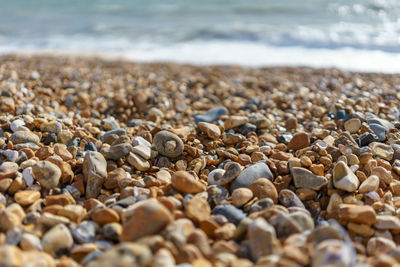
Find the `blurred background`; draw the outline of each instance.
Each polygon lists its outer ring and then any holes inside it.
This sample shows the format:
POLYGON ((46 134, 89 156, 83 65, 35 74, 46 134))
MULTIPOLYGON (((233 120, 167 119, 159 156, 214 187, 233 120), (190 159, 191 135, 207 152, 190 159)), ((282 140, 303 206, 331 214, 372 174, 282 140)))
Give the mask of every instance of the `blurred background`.
POLYGON ((181 1, 159 0, 34 0, 0 0, 0 53, 24 53, 41 52, 86 53, 107 56, 114 56, 136 61, 168 61, 201 64, 239 64, 247 66, 275 66, 280 65, 291 66, 336 67, 349 70, 388 72, 400 72, 400 0, 338 0, 334 1, 320 0, 260 0, 246 1, 224 0, 181 1))

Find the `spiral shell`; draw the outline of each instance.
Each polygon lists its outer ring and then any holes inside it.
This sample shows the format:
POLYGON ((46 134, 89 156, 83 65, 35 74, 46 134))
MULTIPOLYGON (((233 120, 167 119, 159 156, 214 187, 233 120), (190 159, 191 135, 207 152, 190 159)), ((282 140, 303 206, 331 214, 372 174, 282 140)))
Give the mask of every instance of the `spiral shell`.
POLYGON ((178 156, 181 155, 184 149, 184 145, 182 141, 178 136, 171 132, 164 130, 159 132, 154 136, 153 141, 156 150, 162 155, 173 158, 178 156))

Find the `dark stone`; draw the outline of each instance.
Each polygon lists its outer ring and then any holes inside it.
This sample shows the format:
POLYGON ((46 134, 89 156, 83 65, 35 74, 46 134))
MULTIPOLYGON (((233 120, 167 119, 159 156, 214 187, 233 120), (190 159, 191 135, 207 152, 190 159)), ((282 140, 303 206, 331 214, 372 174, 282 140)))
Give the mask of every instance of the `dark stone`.
POLYGON ((268 165, 263 162, 258 162, 254 164, 243 170, 239 175, 232 183, 230 188, 231 192, 238 188, 244 187, 249 188, 252 183, 259 178, 266 178, 272 181, 273 179, 273 175, 268 166, 268 165))
POLYGON ((361 146, 367 146, 371 143, 375 141, 375 137, 370 133, 366 133, 368 132, 365 133, 360 136, 360 142, 361 146))
POLYGON ((249 123, 245 123, 247 124, 242 125, 239 130, 241 134, 244 134, 242 135, 247 136, 248 133, 253 132, 257 130, 256 125, 249 123))
POLYGON ((73 139, 68 146, 69 147, 74 147, 72 146, 78 147, 80 146, 81 138, 77 137, 73 139))
POLYGON ((76 243, 82 244, 85 243, 90 243, 94 241, 96 233, 97 224, 93 222, 89 221, 85 221, 80 224, 74 229, 71 230, 71 233, 76 243))
POLYGON ((208 122, 210 123, 218 120, 220 116, 228 114, 228 110, 224 107, 222 106, 218 106, 220 107, 216 107, 209 110, 204 114, 199 114, 194 116, 195 122, 197 124, 200 122, 208 122))
POLYGON ((279 203, 288 208, 291 207, 298 207, 305 208, 304 204, 302 202, 294 192, 288 189, 284 189, 279 192, 279 203))
POLYGON ((97 150, 95 146, 92 142, 89 142, 85 144, 84 151, 93 151, 97 152, 97 150))
POLYGON ((55 133, 51 133, 49 134, 42 140, 45 145, 50 145, 52 143, 56 143, 57 141, 57 134, 55 133))
POLYGON ((388 132, 386 128, 379 124, 373 123, 369 125, 370 129, 374 132, 377 137, 377 141, 381 142, 385 140, 386 139, 386 135, 388 132))
POLYGON ((265 198, 260 200, 259 200, 252 205, 250 209, 250 213, 261 211, 269 208, 273 206, 274 204, 273 200, 270 198, 265 198))
POLYGON ((115 135, 121 136, 119 135, 124 135, 126 134, 126 130, 121 128, 117 128, 119 129, 110 130, 105 133, 104 134, 100 139, 103 143, 110 135, 116 134, 115 135))
POLYGON ((244 217, 245 219, 246 215, 241 209, 239 209, 232 205, 228 204, 223 204, 225 205, 219 205, 215 207, 212 211, 212 214, 219 214, 223 215, 227 218, 229 222, 234 223, 236 226, 244 217))

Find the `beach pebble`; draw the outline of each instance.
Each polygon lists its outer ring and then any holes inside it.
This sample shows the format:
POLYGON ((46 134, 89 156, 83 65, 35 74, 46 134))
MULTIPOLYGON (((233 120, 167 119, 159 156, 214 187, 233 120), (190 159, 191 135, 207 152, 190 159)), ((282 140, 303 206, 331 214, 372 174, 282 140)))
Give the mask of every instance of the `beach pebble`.
POLYGON ((56 165, 48 161, 39 161, 33 166, 32 167, 32 176, 39 182, 42 187, 47 189, 51 189, 55 188, 58 184, 61 176, 61 172, 60 168, 56 165))
POLYGON ((250 251, 251 256, 254 261, 257 261, 260 257, 272 254, 279 251, 279 243, 276 236, 275 229, 267 222, 262 218, 256 218, 248 227, 248 231, 250 251))
POLYGON ((199 130, 206 134, 207 134, 208 137, 212 139, 217 139, 219 138, 221 134, 221 130, 220 129, 217 125, 205 122, 199 122, 198 124, 199 130))
POLYGON ((239 189, 235 189, 232 194, 232 201, 235 206, 239 208, 241 207, 248 202, 253 198, 253 191, 247 188, 237 188, 239 189))
POLYGON ((232 205, 228 204, 222 204, 224 205, 219 205, 214 207, 212 210, 212 214, 216 215, 219 214, 225 216, 228 220, 230 222, 237 225, 242 219, 246 217, 246 214, 241 210, 232 205))
POLYGON ((361 126, 361 121, 357 118, 353 118, 348 120, 344 123, 344 126, 345 130, 350 132, 351 133, 357 133, 361 126))
POLYGON ((396 248, 396 243, 393 241, 389 239, 382 237, 374 237, 370 238, 367 244, 366 249, 367 253, 372 256, 374 255, 385 254, 392 251, 396 248))
POLYGON ((317 245, 315 250, 312 255, 312 262, 311 267, 325 266, 353 266, 354 261, 354 257, 348 247, 343 241, 331 239, 332 240, 326 240, 317 245))
POLYGON ((149 160, 151 157, 151 148, 149 146, 145 145, 138 145, 133 147, 132 152, 138 155, 147 160, 149 160))
POLYGON ((137 203, 131 206, 123 212, 124 223, 121 237, 122 241, 133 241, 139 238, 144 236, 156 234, 163 229, 166 225, 172 221, 172 216, 169 211, 161 204, 155 199, 149 199, 137 203))
POLYGON ((97 224, 91 221, 85 221, 81 223, 78 226, 70 231, 76 243, 80 244, 93 242, 95 238, 96 233, 96 229, 99 228, 97 224))
POLYGON ((294 192, 288 189, 284 189, 280 191, 278 195, 279 203, 288 208, 291 207, 296 207, 305 208, 303 203, 302 202, 294 192))
POLYGON ((265 178, 260 178, 256 180, 251 184, 250 188, 256 198, 260 199, 267 198, 271 198, 275 204, 278 200, 278 193, 274 184, 269 180, 265 178))
POLYGON ((18 120, 14 120, 10 125, 10 129, 11 127, 12 132, 16 132, 20 126, 24 126, 25 124, 25 122, 23 120, 17 119, 18 120))
POLYGON ((353 192, 356 191, 360 183, 358 178, 357 177, 349 167, 343 161, 339 161, 335 166, 333 170, 333 183, 335 187, 335 188, 349 192, 353 192))
POLYGON ((196 115, 194 117, 196 125, 197 124, 200 122, 206 122, 211 123, 218 120, 221 116, 228 114, 228 110, 225 107, 221 106, 220 107, 216 107, 209 110, 204 114, 196 115))
POLYGON ((187 218, 191 219, 194 223, 198 223, 205 220, 209 219, 211 214, 211 209, 207 201, 207 200, 202 197, 195 196, 187 201, 185 205, 185 214, 187 218))
POLYGON ((219 205, 225 203, 229 195, 229 194, 228 190, 224 187, 219 185, 211 185, 207 187, 208 199, 209 203, 212 205, 219 205))
POLYGON ((44 248, 42 248, 41 240, 35 235, 28 233, 23 233, 20 240, 19 245, 20 246, 22 250, 26 251, 31 250, 35 250, 40 251, 44 248))
POLYGON ((218 184, 218 182, 221 178, 224 175, 225 171, 224 169, 214 169, 209 173, 207 177, 207 181, 208 185, 211 185, 218 184))
POLYGON ((17 163, 9 161, 4 161, 6 162, 1 163, 0 168, 0 174, 3 173, 17 172, 19 167, 17 163))
POLYGON ((379 177, 375 175, 370 175, 366 180, 362 182, 359 188, 359 192, 362 193, 367 193, 372 191, 376 191, 379 187, 379 177))
POLYGON ((360 223, 370 225, 375 223, 376 221, 376 214, 374 209, 370 206, 365 206, 367 205, 362 206, 351 204, 342 204, 339 208, 339 217, 340 219, 355 223, 360 223))
POLYGON ((63 224, 58 224, 45 233, 42 239, 42 244, 44 251, 56 257, 67 253, 73 244, 73 239, 71 234, 68 228, 63 224))
POLYGON ((21 250, 17 247, 12 245, 5 244, 1 246, 0 247, 0 261, 2 266, 7 267, 14 267, 23 266, 24 264, 24 256, 21 250))
POLYGON ((374 142, 370 144, 370 146, 372 149, 373 155, 389 161, 392 160, 394 153, 394 152, 393 148, 389 145, 384 144, 382 143, 374 142))
POLYGON ((132 144, 134 145, 132 146, 137 146, 141 145, 149 147, 151 147, 151 143, 147 141, 147 140, 140 136, 138 136, 134 138, 132 144))
POLYGON ((234 115, 227 118, 224 123, 224 127, 226 130, 243 125, 247 123, 248 122, 248 118, 247 117, 234 115))
POLYGON ((116 161, 128 155, 133 149, 133 147, 128 143, 123 143, 119 144, 108 147, 102 149, 101 152, 106 159, 110 159, 116 161))
POLYGON ((292 139, 290 141, 287 146, 288 149, 298 150, 309 146, 310 144, 310 138, 308 134, 304 132, 299 132, 294 134, 292 139))
POLYGON ((183 151, 184 147, 182 140, 175 134, 171 132, 167 131, 161 131, 156 134, 155 135, 153 139, 153 144, 158 152, 162 155, 173 158, 181 155, 183 151))
POLYGON ((389 229, 390 230, 400 230, 400 219, 397 217, 396 217, 389 215, 377 215, 376 218, 376 222, 374 223, 374 227, 377 229, 385 230, 389 229))
POLYGON ((110 208, 104 208, 102 209, 98 209, 92 213, 92 215, 91 219, 95 222, 101 225, 109 223, 118 222, 119 222, 120 218, 118 212, 110 208))
POLYGON ((83 173, 87 181, 86 188, 86 198, 94 198, 99 195, 102 186, 104 182, 107 177, 107 163, 104 157, 101 153, 97 152, 88 151, 85 155, 83 165, 83 173))
POLYGON ((128 163, 136 169, 140 171, 145 171, 149 169, 150 167, 150 163, 146 160, 140 156, 134 153, 130 152, 127 158, 128 163))
POLYGON ((316 175, 310 171, 304 168, 298 167, 293 167, 292 166, 291 171, 296 189, 297 188, 307 188, 315 190, 320 190, 323 186, 327 185, 328 181, 326 177, 316 175))
POLYGON ((22 206, 27 206, 31 204, 40 198, 40 196, 41 196, 39 191, 29 190, 25 190, 21 191, 18 191, 14 196, 15 201, 22 206))
POLYGON ((204 191, 205 191, 206 187, 191 174, 185 171, 176 171, 172 176, 171 182, 173 187, 177 190, 184 193, 191 194, 198 193, 204 191))
POLYGON ((241 166, 239 163, 233 162, 228 162, 224 167, 225 171, 222 177, 218 180, 218 184, 221 185, 225 185, 232 182, 241 172, 241 166))
POLYGON ((273 175, 268 166, 263 162, 259 162, 252 165, 251 165, 242 171, 235 180, 231 183, 230 190, 232 192, 236 189, 242 187, 244 187, 249 188, 252 183, 259 178, 265 178, 271 180, 273 180, 273 175))

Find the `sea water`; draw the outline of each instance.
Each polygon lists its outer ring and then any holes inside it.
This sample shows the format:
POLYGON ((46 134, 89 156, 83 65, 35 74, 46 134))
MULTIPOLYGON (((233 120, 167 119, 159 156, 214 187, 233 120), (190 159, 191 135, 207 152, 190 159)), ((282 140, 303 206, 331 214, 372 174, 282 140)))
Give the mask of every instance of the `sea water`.
POLYGON ((400 72, 400 1, 396 0, 251 0, 244 1, 234 0, 141 0, 0 0, 0 53, 52 52, 97 54, 107 56, 111 55, 138 61, 167 61, 198 64, 236 64, 248 66, 294 66, 335 67, 348 70, 390 72, 400 72))

